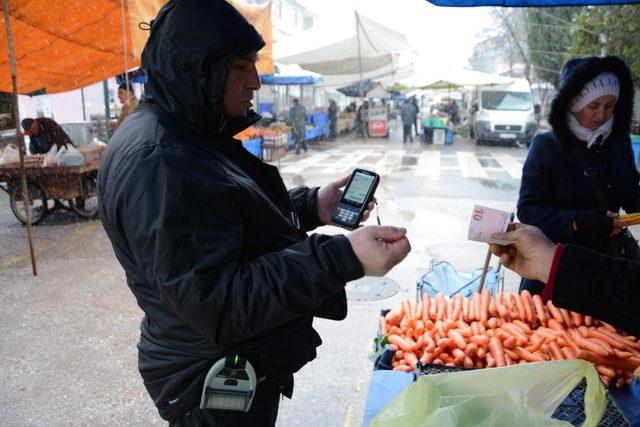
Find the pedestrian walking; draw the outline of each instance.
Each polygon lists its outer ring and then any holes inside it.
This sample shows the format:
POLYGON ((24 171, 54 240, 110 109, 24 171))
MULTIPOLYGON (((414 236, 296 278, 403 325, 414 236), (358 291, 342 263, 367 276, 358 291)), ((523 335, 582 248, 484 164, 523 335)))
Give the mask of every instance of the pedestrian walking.
POLYGON ((337 117, 337 105, 335 101, 336 100, 331 99, 330 104, 328 110, 328 115, 330 122, 330 135, 331 139, 335 139, 337 135, 336 133, 337 117))
POLYGON ((415 108, 413 104, 410 100, 406 100, 403 104, 401 108, 400 114, 403 125, 403 143, 406 143, 408 141, 413 142, 412 129, 416 120, 417 113, 415 108))
POLYGON ((300 154, 300 148, 304 149, 305 154, 307 152, 308 148, 306 140, 306 128, 307 110, 299 101, 296 97, 293 101, 293 105, 290 111, 290 115, 293 126, 293 136, 295 144, 296 154, 300 154))

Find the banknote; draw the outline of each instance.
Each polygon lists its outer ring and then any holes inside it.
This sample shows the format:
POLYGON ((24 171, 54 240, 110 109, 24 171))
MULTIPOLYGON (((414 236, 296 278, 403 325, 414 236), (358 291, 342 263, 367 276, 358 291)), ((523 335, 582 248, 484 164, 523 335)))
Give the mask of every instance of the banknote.
POLYGON ((504 245, 508 245, 510 242, 491 238, 492 234, 506 232, 509 224, 513 219, 513 214, 509 212, 482 206, 475 205, 473 209, 468 231, 468 240, 504 245))

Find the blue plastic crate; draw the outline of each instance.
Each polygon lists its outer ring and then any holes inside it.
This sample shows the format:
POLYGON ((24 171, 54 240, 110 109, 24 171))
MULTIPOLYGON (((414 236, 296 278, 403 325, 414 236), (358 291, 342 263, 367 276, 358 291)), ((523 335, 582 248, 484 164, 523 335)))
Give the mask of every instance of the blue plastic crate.
POLYGON ((252 154, 257 157, 261 159, 262 157, 262 140, 258 138, 259 139, 254 139, 244 142, 243 143, 244 148, 252 154))
POLYGON ((634 157, 634 162, 637 166, 638 164, 640 149, 640 135, 631 135, 631 141, 634 157))

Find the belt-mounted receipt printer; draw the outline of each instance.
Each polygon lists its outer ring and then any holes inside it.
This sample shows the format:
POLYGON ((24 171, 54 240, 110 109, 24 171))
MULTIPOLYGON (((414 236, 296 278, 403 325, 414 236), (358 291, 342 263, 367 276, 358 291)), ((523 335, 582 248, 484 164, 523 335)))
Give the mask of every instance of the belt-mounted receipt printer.
POLYGON ((257 380, 255 372, 248 360, 238 355, 223 357, 215 363, 208 373, 205 379, 200 406, 201 409, 212 409, 249 412, 257 385, 257 380))

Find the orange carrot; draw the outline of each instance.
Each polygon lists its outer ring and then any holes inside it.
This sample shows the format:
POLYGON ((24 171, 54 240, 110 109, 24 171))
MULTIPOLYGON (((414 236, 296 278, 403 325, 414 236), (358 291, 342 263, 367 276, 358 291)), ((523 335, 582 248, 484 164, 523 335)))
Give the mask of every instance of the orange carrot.
POLYGON ((584 319, 584 315, 581 314, 576 312, 570 311, 569 313, 575 326, 580 327, 583 323, 584 319))
POLYGON ((457 365, 461 365, 466 355, 464 351, 458 348, 454 348, 451 353, 454 358, 454 360, 457 365))
POLYGON ((515 302, 518 313, 518 319, 524 321, 528 320, 527 319, 525 307, 522 298, 518 295, 514 295, 515 299, 515 302))
POLYGON ((466 341, 462 335, 456 330, 453 329, 449 330, 448 335, 453 341, 456 346, 460 349, 464 349, 467 345, 466 341))
POLYGON ((546 304, 547 307, 550 313, 556 321, 557 322, 561 324, 565 322, 564 318, 560 312, 555 306, 552 302, 551 300, 548 300, 546 304))
POLYGON ((494 317, 492 317, 487 321, 487 325, 490 329, 494 329, 499 326, 499 322, 500 323, 498 319, 494 317))
POLYGON ((520 294, 525 310, 526 317, 526 321, 532 324, 535 323, 536 318, 531 294, 528 290, 523 290, 520 294))
POLYGON ((410 366, 406 365, 399 365, 393 368, 394 371, 400 371, 409 372, 413 370, 410 366))
POLYGON ((472 305, 473 309, 474 317, 477 321, 481 320, 482 302, 482 298, 480 294, 481 293, 475 292, 472 297, 472 305))
POLYGON ((424 303, 421 301, 419 301, 416 305, 416 309, 415 316, 416 320, 423 320, 423 307, 424 303))
POLYGON ((541 362, 545 361, 545 359, 536 354, 534 354, 521 347, 515 347, 514 351, 520 358, 527 361, 528 362, 541 362))
POLYGON ((489 307, 491 299, 490 293, 488 289, 483 289, 482 293, 480 296, 480 322, 485 325, 489 317, 489 307))
POLYGON ((479 346, 487 346, 489 343, 489 339, 487 336, 483 335, 475 335, 470 338, 470 342, 474 343, 479 346))
POLYGON ((564 327, 555 318, 548 321, 548 327, 551 329, 559 331, 564 331, 564 327))
POLYGON ((495 367, 496 366, 496 362, 495 359, 490 352, 487 352, 485 357, 487 362, 487 368, 495 367))
POLYGON ((554 360, 564 360, 564 356, 560 348, 556 342, 552 341, 550 342, 549 343, 550 349, 553 356, 554 360))
POLYGON ((592 316, 585 315, 584 318, 584 322, 586 326, 592 326, 594 324, 594 320, 592 316))
POLYGON ((398 335, 389 335, 387 339, 389 343, 398 346, 398 348, 406 352, 407 351, 412 351, 413 349, 412 344, 411 344, 404 338, 398 335))
POLYGON ((503 347, 509 349, 514 349, 517 345, 517 341, 515 337, 516 336, 509 336, 508 338, 503 341, 503 347))
POLYGON ((509 312, 507 308, 505 307, 504 302, 504 294, 501 292, 497 294, 496 301, 496 307, 498 311, 499 316, 504 320, 509 320, 509 312))
POLYGON ((396 360, 397 359, 403 359, 404 357, 405 352, 402 350, 397 350, 395 353, 396 360))
POLYGON ((583 349, 588 350, 600 356, 605 357, 609 357, 610 353, 607 349, 592 340, 584 338, 575 330, 571 329, 569 333, 571 337, 576 344, 583 349))
POLYGON ((407 320, 412 319, 413 315, 410 304, 409 300, 405 299, 400 303, 402 304, 403 312, 404 316, 407 320))
POLYGON ((597 338, 602 340, 606 342, 615 348, 620 350, 624 350, 628 347, 625 344, 605 333, 596 329, 591 328, 587 328, 587 335, 592 338, 597 338))
POLYGON ((533 353, 534 352, 538 351, 546 341, 548 339, 545 337, 543 337, 540 339, 532 345, 525 348, 528 351, 533 353))
POLYGON ((501 367, 506 365, 504 353, 501 341, 497 338, 493 337, 490 340, 488 347, 496 363, 496 366, 501 367))
POLYGON ((546 314, 544 310, 544 305, 542 299, 539 294, 538 296, 537 294, 532 297, 532 299, 536 313, 536 315, 541 325, 546 325, 547 323, 547 318, 546 314))
POLYGON ((442 294, 438 294, 436 298, 437 307, 437 311, 436 316, 437 320, 443 320, 445 319, 446 309, 446 302, 442 294))
POLYGON ((477 358, 480 359, 485 359, 487 353, 486 348, 485 346, 479 346, 477 352, 477 358))
POLYGON ((489 310, 488 308, 489 316, 490 317, 499 317, 499 313, 497 309, 496 301, 493 299, 491 299, 489 305, 489 310))
POLYGON ((562 352, 565 357, 565 359, 572 360, 578 359, 577 353, 569 346, 566 346, 561 348, 562 352))
POLYGON ((464 350, 465 354, 470 357, 475 358, 478 350, 478 346, 476 344, 472 343, 468 343, 464 350))
POLYGON ((412 352, 406 352, 405 355, 405 359, 412 368, 415 368, 418 361, 418 359, 414 353, 412 352))
POLYGON ((381 331, 382 335, 387 335, 388 331, 387 321, 385 317, 381 315, 380 319, 380 323, 381 331))
POLYGON ((523 333, 528 334, 532 332, 530 327, 525 323, 517 319, 516 319, 511 322, 511 323, 520 329, 523 333))
POLYGON ((563 308, 558 308, 564 320, 566 326, 569 327, 573 326, 573 321, 571 315, 570 315, 568 310, 563 308))
POLYGON ((600 356, 593 352, 586 350, 580 350, 577 354, 578 358, 586 360, 598 365, 598 364, 610 367, 611 368, 620 369, 624 371, 631 372, 639 366, 631 362, 630 363, 630 359, 626 359, 608 358, 600 356))
POLYGON ((455 298, 454 299, 454 308, 452 318, 455 320, 461 319, 460 318, 462 310, 462 297, 460 294, 456 294, 455 298))
POLYGON ((474 366, 473 360, 468 356, 467 355, 464 359, 463 365, 467 368, 473 368, 474 366))

